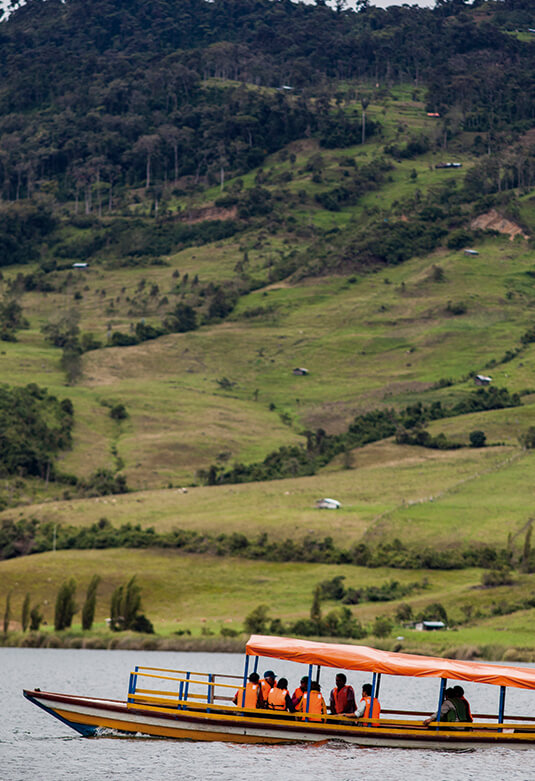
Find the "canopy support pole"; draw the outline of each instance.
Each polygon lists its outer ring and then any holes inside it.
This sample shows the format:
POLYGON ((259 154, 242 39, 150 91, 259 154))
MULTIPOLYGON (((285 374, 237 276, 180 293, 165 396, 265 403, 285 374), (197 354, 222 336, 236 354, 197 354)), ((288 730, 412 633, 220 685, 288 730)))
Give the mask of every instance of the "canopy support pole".
POLYGON ((253 672, 257 673, 258 672, 259 658, 260 657, 256 656, 254 658, 254 663, 253 672))
MULTIPOLYGON (((378 689, 378 677, 380 683, 380 675, 374 672, 372 678, 372 690, 371 694, 369 712, 369 716, 372 717, 373 715, 374 700, 376 699, 377 695, 376 693, 378 689)), ((375 725, 369 724, 366 726, 373 726, 375 725)))
MULTIPOLYGON (((242 707, 244 707, 245 703, 246 689, 248 677, 249 661, 249 657, 246 653, 245 658, 244 673, 243 680, 242 703, 242 707)), ((256 657, 257 662, 259 657, 256 657)))
POLYGON ((320 669, 321 669, 320 665, 317 665, 316 678, 316 682, 319 683, 320 681, 320 669))
POLYGON ((381 679, 381 673, 377 673, 377 680, 375 689, 373 692, 374 697, 378 699, 379 698, 379 694, 381 679))
MULTIPOLYGON (((306 710, 305 713, 308 715, 309 711, 311 688, 313 670, 313 666, 314 665, 310 664, 308 670, 307 694, 306 710)), ((308 718, 304 720, 308 722, 308 718)))
POLYGON ((506 689, 505 685, 500 687, 499 711, 498 720, 501 725, 504 720, 505 703, 506 689))
MULTIPOLYGON (((441 678, 440 690, 438 704, 436 721, 440 723, 441 708, 444 698, 445 691, 447 683, 447 678, 441 678)), ((440 728, 437 726, 437 730, 440 728)))

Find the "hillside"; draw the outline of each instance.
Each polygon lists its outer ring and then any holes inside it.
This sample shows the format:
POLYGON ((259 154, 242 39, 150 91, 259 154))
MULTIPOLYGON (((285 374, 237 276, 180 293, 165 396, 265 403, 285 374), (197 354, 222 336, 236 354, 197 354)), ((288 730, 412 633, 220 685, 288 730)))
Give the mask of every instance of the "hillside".
MULTIPOLYGON (((516 614, 526 609, 532 570, 530 477, 535 436, 534 230, 535 96, 531 77, 535 48, 529 36, 510 34, 530 23, 529 3, 443 3, 434 10, 409 8, 347 10, 246 0, 159 4, 159 17, 136 4, 28 2, 0 24, 0 173, 1 476, 0 505, 3 593, 13 592, 17 611, 31 582, 49 605, 64 573, 106 571, 102 600, 130 573, 170 572, 228 569, 226 595, 237 605, 214 605, 214 615, 241 621, 268 589, 282 620, 309 615, 311 590, 326 577, 370 579, 439 577, 429 594, 408 599, 416 613, 429 602, 443 602, 454 622, 464 625, 476 616, 491 627, 498 593, 516 614), (154 527, 154 534, 197 534, 187 544, 127 540, 122 551, 74 551, 78 547, 116 547, 108 542, 80 542, 74 530, 96 526, 104 518, 114 526, 154 527), (254 555, 274 573, 264 590, 231 579, 228 573, 255 566, 254 555), (516 568, 512 583, 479 590, 484 572, 516 568), (333 496, 343 504, 334 514, 313 508, 320 496, 333 496), (299 582, 288 601, 281 600, 277 582, 287 576, 299 582), (491 376, 490 385, 478 388, 476 375, 491 376), (475 604, 470 616, 458 608, 464 602, 475 604), (336 48, 340 61, 320 54, 336 48), (50 573, 34 581, 37 566, 50 573), (477 60, 480 79, 470 76, 477 60)), ((144 579, 148 613, 169 633, 176 618, 169 605, 176 586, 144 579)), ((185 627, 199 633, 209 597, 192 574, 191 589, 205 595, 181 608, 185 627)), ((378 610, 375 602, 352 609, 365 624, 378 610)), ((512 633, 509 645, 530 646, 512 633)))

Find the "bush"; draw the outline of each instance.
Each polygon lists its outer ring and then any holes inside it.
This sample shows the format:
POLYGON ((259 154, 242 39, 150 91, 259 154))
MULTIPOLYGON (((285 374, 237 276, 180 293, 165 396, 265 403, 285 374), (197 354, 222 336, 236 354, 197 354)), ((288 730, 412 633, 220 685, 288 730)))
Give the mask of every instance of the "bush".
POLYGON ((128 413, 123 403, 119 403, 111 407, 110 413, 110 417, 115 420, 123 420, 128 418, 128 413))
POLYGON ((262 603, 247 615, 244 621, 244 631, 253 634, 262 634, 265 632, 268 619, 269 607, 262 603))
POLYGON ((393 626, 393 622, 389 617, 385 616, 377 616, 375 619, 372 630, 372 634, 377 637, 382 638, 387 637, 391 634, 393 626))
POLYGON ((485 446, 486 440, 486 436, 484 432, 480 430, 477 430, 470 432, 469 436, 470 442, 470 446, 474 448, 480 448, 485 446))
POLYGON ((498 568, 492 569, 483 573, 481 579, 482 585, 486 587, 495 587, 505 585, 511 585, 514 581, 510 568, 504 567, 498 568))

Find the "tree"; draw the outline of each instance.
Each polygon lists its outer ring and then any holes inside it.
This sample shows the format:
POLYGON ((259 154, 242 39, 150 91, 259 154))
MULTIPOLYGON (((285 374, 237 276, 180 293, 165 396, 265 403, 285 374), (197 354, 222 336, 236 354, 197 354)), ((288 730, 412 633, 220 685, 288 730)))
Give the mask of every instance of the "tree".
POLYGON ((150 621, 140 612, 141 608, 141 590, 136 581, 136 576, 133 576, 126 585, 121 585, 116 588, 112 595, 110 610, 111 627, 114 631, 127 630, 131 630, 149 633, 153 633, 154 630, 150 621))
POLYGON ((363 95, 361 98, 362 114, 362 139, 361 141, 364 145, 366 134, 366 110, 370 102, 369 97, 363 95))
POLYGON ((6 598, 5 609, 3 619, 3 631, 5 635, 9 630, 9 626, 11 615, 11 591, 7 593, 6 598))
POLYGON ((71 626, 73 617, 77 609, 75 601, 76 585, 76 581, 72 578, 60 585, 56 599, 54 621, 54 627, 56 631, 61 631, 71 626))
POLYGON ((86 597, 82 610, 82 629, 85 631, 91 630, 94 619, 96 603, 96 592, 101 579, 99 575, 93 575, 93 576, 87 588, 86 597))
POLYGON ((171 332, 176 333, 182 333, 194 330, 198 327, 196 312, 189 304, 179 303, 176 306, 174 311, 165 318, 164 327, 171 332))
POLYGON ((470 446, 474 448, 481 448, 485 446, 486 440, 486 436, 484 432, 480 430, 477 430, 470 432, 469 436, 470 442, 470 446))
POLYGON ((141 152, 145 154, 146 162, 145 189, 148 190, 151 182, 151 166, 152 160, 158 145, 160 142, 160 136, 156 134, 152 134, 148 135, 144 135, 139 138, 134 146, 134 152, 137 153, 141 152))
POLYGON ((244 631, 253 634, 261 634, 265 632, 268 619, 269 607, 264 604, 258 606, 245 617, 244 624, 244 631))
POLYGON ((372 634, 377 637, 382 638, 387 637, 391 634, 393 626, 392 620, 387 616, 376 616, 373 626, 372 630, 372 634))
POLYGON ((48 322, 40 329, 46 340, 55 346, 62 348, 69 347, 73 348, 78 346, 78 342, 80 314, 77 310, 71 309, 65 313, 59 312, 48 322))
POLYGON ((30 595, 31 594, 27 593, 23 601, 21 619, 22 631, 26 632, 28 628, 30 620, 30 595))
POLYGON ((317 585, 313 593, 313 599, 310 611, 310 617, 311 619, 319 630, 321 626, 322 617, 321 604, 321 586, 317 585))
POLYGON ((30 631, 39 631, 41 624, 43 620, 43 615, 40 611, 40 605, 35 605, 32 609, 30 613, 30 631))

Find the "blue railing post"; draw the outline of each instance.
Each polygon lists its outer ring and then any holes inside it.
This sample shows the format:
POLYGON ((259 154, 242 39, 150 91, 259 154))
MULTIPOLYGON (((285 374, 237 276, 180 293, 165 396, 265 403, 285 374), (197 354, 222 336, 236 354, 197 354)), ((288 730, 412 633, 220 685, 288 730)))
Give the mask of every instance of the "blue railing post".
MULTIPOLYGON (((179 701, 182 701, 183 700, 184 692, 184 682, 182 681, 180 681, 179 686, 179 690, 178 695, 179 701)), ((180 708, 184 706, 177 706, 180 708)))
MULTIPOLYGON (((184 689, 184 700, 186 701, 188 700, 189 686, 189 681, 191 676, 191 672, 187 672, 186 675, 186 681, 184 689)), ((185 708, 187 706, 183 706, 185 710, 185 708)))
MULTIPOLYGON (((500 689, 499 710, 498 720, 501 725, 504 720, 505 703, 506 687, 501 685, 500 689)), ((502 731, 504 730, 499 730, 502 731)))
MULTIPOLYGON (((377 673, 374 672, 372 678, 372 691, 370 701, 369 718, 373 717, 373 709, 374 701, 376 697, 377 673)), ((367 727, 373 726, 372 724, 368 723, 367 727)))
MULTIPOLYGON (((242 707, 244 707, 245 703, 246 689, 248 677, 249 661, 249 657, 246 653, 245 660, 244 671, 243 682, 242 703, 242 707)), ((257 659, 258 661, 258 656, 257 659)))
POLYGON ((128 702, 134 702, 133 695, 135 695, 136 688, 137 684, 137 680, 138 666, 135 667, 135 672, 130 674, 129 682, 128 697, 128 702))
MULTIPOLYGON (((207 701, 208 705, 213 703, 214 686, 215 677, 214 674, 209 673, 208 676, 208 682, 207 701)), ((206 712, 211 712, 208 708, 206 712)))
MULTIPOLYGON (((443 678, 442 677, 441 681, 439 697, 437 712, 437 716, 436 721, 440 723, 441 710, 442 702, 443 704, 444 695, 447 683, 447 679, 443 678)), ((441 727, 438 725, 437 730, 441 727)))
MULTIPOLYGON (((313 669, 313 665, 310 663, 308 671, 307 694, 306 711, 304 712, 308 715, 309 711, 311 688, 313 669)), ((308 717, 304 720, 308 722, 308 717)))

